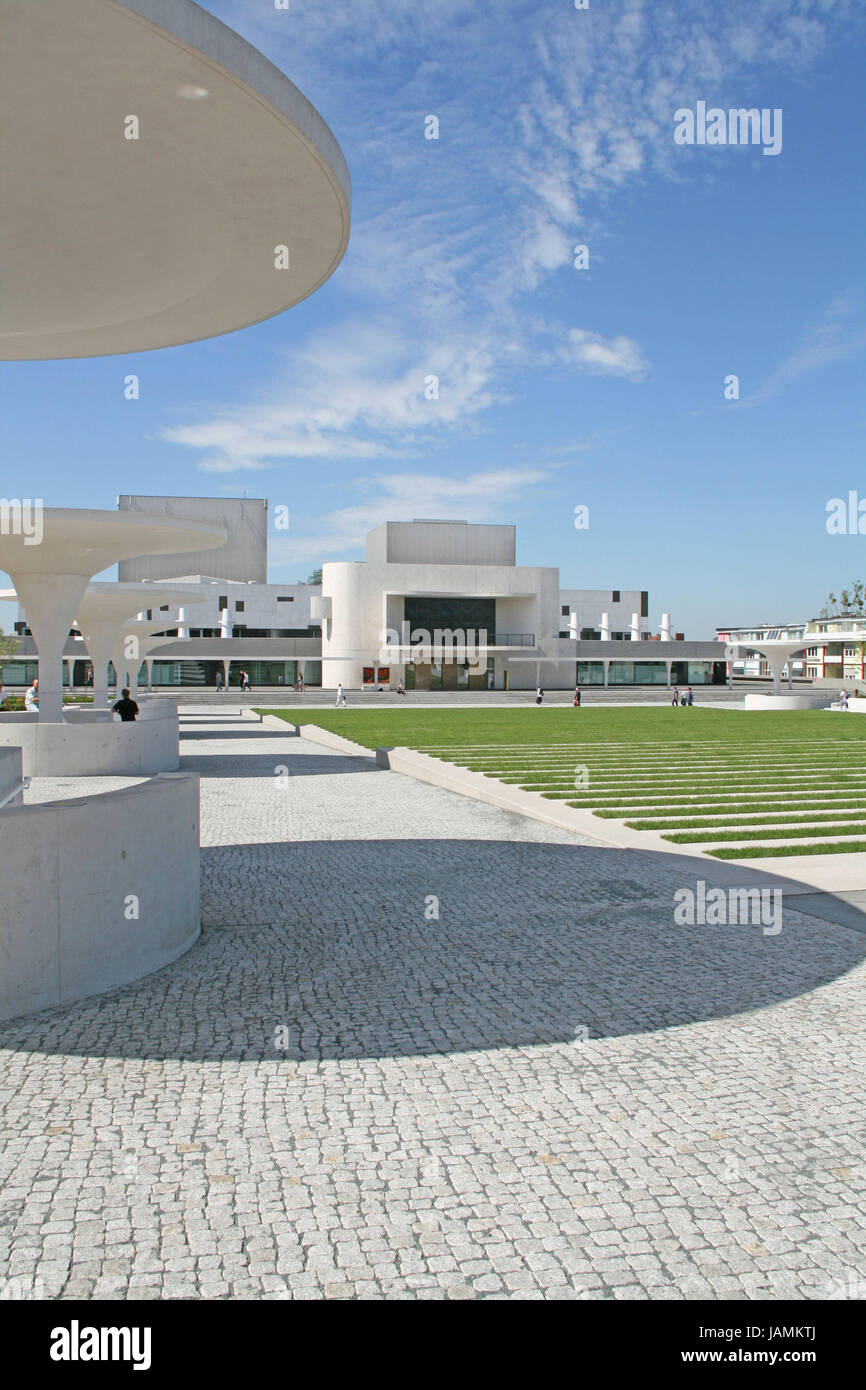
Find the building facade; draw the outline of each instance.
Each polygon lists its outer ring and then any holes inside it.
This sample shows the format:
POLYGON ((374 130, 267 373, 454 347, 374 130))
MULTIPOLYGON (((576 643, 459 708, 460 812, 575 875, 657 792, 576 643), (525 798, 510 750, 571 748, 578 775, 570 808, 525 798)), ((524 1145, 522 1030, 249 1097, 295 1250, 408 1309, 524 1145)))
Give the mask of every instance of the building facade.
MULTIPOLYGON (((686 642, 663 614, 659 633, 649 632, 649 593, 639 589, 561 589, 557 567, 517 565, 515 526, 436 520, 387 522, 367 534, 364 560, 323 564, 321 585, 267 583, 267 505, 260 499, 126 498, 118 499, 126 508, 219 521, 230 533, 225 549, 208 552, 206 568, 196 567, 197 555, 147 558, 124 565, 121 579, 145 580, 154 594, 140 616, 150 622, 166 619, 159 646, 150 652, 138 679, 159 686, 216 686, 218 679, 237 685, 244 669, 255 686, 292 686, 302 675, 305 685, 356 689, 403 686, 408 690, 486 690, 567 689, 579 685, 695 685, 724 682, 727 673, 717 642, 686 642), (160 583, 194 586, 203 600, 185 609, 159 602, 160 583)), ((73 630, 66 651, 69 680, 80 685, 86 673, 86 647, 73 630)), ((24 639, 15 664, 28 679, 35 673, 35 652, 21 611, 17 628, 24 639)), ((134 678, 135 672, 123 671, 121 683, 134 678)))

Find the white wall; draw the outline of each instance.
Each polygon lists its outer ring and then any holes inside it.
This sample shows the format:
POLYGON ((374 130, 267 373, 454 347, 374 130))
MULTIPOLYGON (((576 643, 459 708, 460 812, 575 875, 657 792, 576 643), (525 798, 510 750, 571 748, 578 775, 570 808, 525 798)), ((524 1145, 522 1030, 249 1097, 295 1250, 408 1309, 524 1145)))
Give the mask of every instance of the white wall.
MULTIPOLYGON (((403 595, 465 596, 494 597, 497 604, 497 630, 534 633, 537 641, 555 638, 559 572, 553 568, 498 565, 377 564, 362 562, 334 562, 323 565, 323 594, 332 600, 332 617, 322 625, 322 684, 334 688, 340 680, 349 688, 361 687, 363 666, 378 663, 384 626, 400 631, 403 595)), ((392 660, 392 679, 400 668, 392 660)))
POLYGON ((18 746, 23 750, 24 774, 32 776, 150 775, 174 771, 179 767, 179 733, 176 701, 153 700, 137 722, 102 722, 97 711, 93 719, 72 714, 64 723, 40 723, 36 715, 0 714, 0 747, 18 746))
POLYGON ((117 792, 68 801, 0 811, 0 837, 3 847, 4 890, 0 897, 0 1020, 66 1003, 129 983, 176 959, 192 945, 200 932, 199 783, 195 774, 162 775, 142 785, 117 792))

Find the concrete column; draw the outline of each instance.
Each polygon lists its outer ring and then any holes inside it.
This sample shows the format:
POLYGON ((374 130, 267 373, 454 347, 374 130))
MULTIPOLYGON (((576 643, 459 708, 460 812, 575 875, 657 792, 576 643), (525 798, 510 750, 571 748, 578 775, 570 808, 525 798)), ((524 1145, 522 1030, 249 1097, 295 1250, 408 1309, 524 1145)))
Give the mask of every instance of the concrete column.
POLYGON ((671 678, 672 660, 668 659, 665 662, 667 676, 666 685, 669 690, 671 686, 671 678))
POLYGON ((222 659, 222 661, 224 672, 224 685, 227 691, 228 689, 231 660, 229 659, 222 659))
POLYGON ((639 614, 633 612, 630 627, 630 640, 635 641, 640 641, 640 623, 639 614))
POLYGON ((117 635, 117 623, 103 624, 93 623, 85 634, 85 638, 93 666, 93 698, 94 708, 105 708, 108 701, 108 664, 111 659, 117 635))
POLYGON ((145 662, 147 685, 148 690, 151 690, 152 686, 152 672, 153 658, 145 658, 145 662))
POLYGON ((228 608, 220 612, 220 638, 231 638, 232 632, 232 627, 230 611, 228 608))
POLYGON ((178 639, 189 639, 189 628, 186 622, 185 607, 179 607, 178 612, 178 639))
POLYGON ((73 658, 63 657, 63 664, 66 674, 66 683, 71 693, 72 685, 73 664, 74 660, 73 658))
POLYGON ((14 572, 10 574, 38 650, 40 722, 62 722, 62 666, 63 650, 78 607, 89 582, 89 576, 80 575, 14 572))
POLYGON ((606 640, 610 640, 610 629, 609 614, 605 612, 601 615, 600 628, 600 637, 602 641, 606 640))
POLYGON ((671 620, 669 614, 663 612, 660 627, 660 641, 671 641, 671 620))
POLYGON ((606 659, 603 660, 604 676, 604 688, 607 689, 608 687, 608 680, 610 660, 606 659))

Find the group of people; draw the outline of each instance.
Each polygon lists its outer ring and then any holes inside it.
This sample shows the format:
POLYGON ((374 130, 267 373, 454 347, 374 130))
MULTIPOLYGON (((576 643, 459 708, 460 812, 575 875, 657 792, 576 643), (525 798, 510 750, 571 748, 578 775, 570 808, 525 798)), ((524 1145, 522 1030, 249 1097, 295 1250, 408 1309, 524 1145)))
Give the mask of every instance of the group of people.
POLYGON ((674 688, 671 704, 674 706, 680 705, 684 707, 689 706, 693 706, 694 700, 692 689, 689 685, 681 695, 677 687, 674 688))
MULTIPOLYGON (((580 708, 581 704, 581 690, 579 686, 576 686, 572 705, 576 708, 580 708)), ((540 706, 543 703, 544 693, 543 689, 539 686, 537 689, 535 703, 540 706)))
MULTIPOLYGON (((248 673, 245 669, 240 672, 240 688, 241 692, 251 690, 251 685, 248 673)), ((221 694, 225 686, 222 670, 218 669, 216 675, 216 692, 221 694)))

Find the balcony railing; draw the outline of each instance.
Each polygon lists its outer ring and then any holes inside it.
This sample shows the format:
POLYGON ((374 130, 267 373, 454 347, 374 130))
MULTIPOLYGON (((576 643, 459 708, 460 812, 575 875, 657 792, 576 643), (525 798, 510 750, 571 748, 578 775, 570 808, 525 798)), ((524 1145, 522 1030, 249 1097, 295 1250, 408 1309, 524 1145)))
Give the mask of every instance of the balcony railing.
MULTIPOLYGON (((482 629, 470 630, 463 634, 464 641, 445 642, 435 640, 436 633, 431 634, 432 642, 420 641, 409 645, 398 643, 393 645, 402 650, 411 650, 415 648, 445 650, 453 646, 459 649, 464 646, 466 636, 472 636, 468 646, 473 648, 490 647, 535 647, 535 633, 487 633, 482 629)), ((386 641, 385 646, 392 645, 389 641, 386 641)))

